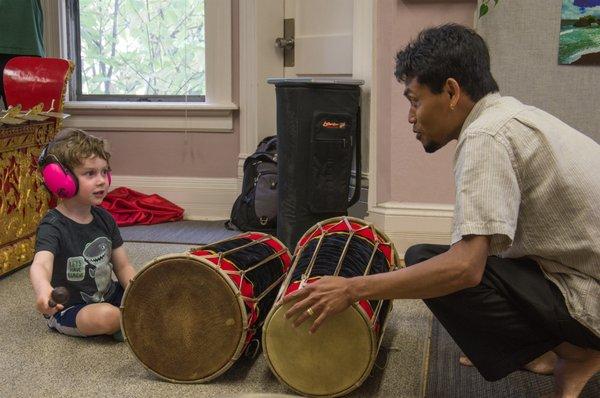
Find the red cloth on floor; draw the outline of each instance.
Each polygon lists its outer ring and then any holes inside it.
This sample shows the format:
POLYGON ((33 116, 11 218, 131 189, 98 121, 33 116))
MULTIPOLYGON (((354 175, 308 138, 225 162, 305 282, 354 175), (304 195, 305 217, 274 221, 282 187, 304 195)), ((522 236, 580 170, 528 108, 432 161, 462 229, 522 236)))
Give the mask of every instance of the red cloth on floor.
POLYGON ((135 191, 125 187, 119 187, 107 194, 101 206, 110 212, 113 216, 118 226, 125 226, 137 224, 156 224, 171 221, 178 221, 182 219, 184 210, 175 204, 156 194, 148 195, 135 191))

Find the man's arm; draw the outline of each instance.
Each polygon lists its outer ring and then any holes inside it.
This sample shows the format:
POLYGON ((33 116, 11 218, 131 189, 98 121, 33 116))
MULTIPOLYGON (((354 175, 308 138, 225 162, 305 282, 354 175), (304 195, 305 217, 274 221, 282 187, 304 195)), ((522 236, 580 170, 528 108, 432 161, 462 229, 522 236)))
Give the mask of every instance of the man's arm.
POLYGON ((424 262, 392 272, 357 278, 350 283, 351 291, 357 299, 401 299, 405 298, 424 299, 443 296, 461 290, 478 285, 482 277, 489 249, 489 236, 467 236, 455 244, 447 251, 424 262))
POLYGON ((127 256, 124 246, 120 246, 112 251, 112 258, 113 268, 118 280, 123 288, 125 289, 136 274, 135 270, 131 264, 127 256))
POLYGON ((352 278, 327 277, 308 285, 283 299, 284 303, 298 300, 286 313, 286 317, 295 317, 294 325, 299 325, 311 316, 306 311, 310 306, 317 317, 310 329, 311 332, 315 332, 326 318, 344 310, 354 302, 365 299, 423 299, 443 296, 461 290, 478 285, 482 278, 489 250, 490 237, 486 236, 467 236, 454 245, 446 252, 418 264, 392 272, 352 278))

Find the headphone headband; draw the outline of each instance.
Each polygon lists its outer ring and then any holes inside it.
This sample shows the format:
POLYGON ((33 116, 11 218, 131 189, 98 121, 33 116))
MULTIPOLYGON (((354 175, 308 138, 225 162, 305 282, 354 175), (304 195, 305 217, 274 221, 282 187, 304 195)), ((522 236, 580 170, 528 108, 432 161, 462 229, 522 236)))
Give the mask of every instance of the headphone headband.
POLYGON ((46 159, 48 156, 52 156, 54 159, 54 161, 60 164, 60 160, 53 154, 48 154, 49 149, 57 143, 66 140, 71 136, 68 134, 64 133, 61 131, 46 145, 42 149, 38 158, 38 164, 41 168, 47 162, 46 159))

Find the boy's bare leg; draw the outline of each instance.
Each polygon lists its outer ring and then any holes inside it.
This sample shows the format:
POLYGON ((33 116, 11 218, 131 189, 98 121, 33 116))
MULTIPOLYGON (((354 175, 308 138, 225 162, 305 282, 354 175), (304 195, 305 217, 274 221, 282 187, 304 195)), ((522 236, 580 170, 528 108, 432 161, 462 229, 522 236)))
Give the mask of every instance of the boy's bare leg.
POLYGON ((120 330, 120 312, 119 308, 107 303, 98 303, 88 305, 81 309, 77 315, 76 320, 77 327, 80 332, 87 336, 99 335, 106 334, 110 335, 120 330))
POLYGON ((565 342, 556 347, 554 351, 558 356, 558 360, 554 372, 554 380, 555 384, 554 397, 567 398, 575 398, 579 395, 587 383, 596 373, 600 371, 600 352, 592 349, 585 349, 565 342))
MULTIPOLYGON (((557 355, 552 351, 550 351, 537 358, 523 366, 523 369, 530 371, 537 374, 548 375, 552 374, 554 370, 557 360, 557 355)), ((466 366, 473 366, 473 363, 465 356, 460 356, 459 361, 461 365, 466 366)))

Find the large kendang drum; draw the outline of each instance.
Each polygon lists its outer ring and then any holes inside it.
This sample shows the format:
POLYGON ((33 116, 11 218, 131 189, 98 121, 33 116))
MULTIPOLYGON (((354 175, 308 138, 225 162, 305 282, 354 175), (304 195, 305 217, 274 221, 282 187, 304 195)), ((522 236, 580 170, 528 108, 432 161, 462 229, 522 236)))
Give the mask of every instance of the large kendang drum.
MULTIPOLYGON (((308 330, 314 318, 307 320, 298 328, 293 327, 291 320, 285 320, 285 313, 292 305, 275 304, 264 323, 262 339, 264 354, 270 367, 279 380, 293 390, 304 395, 318 397, 334 397, 347 394, 361 385, 371 372, 381 343, 388 315, 391 310, 391 300, 364 300, 353 304, 349 309, 326 320, 314 334, 309 334, 308 330)), ((393 245, 387 236, 365 221, 349 217, 338 217, 323 221, 312 227, 301 237, 295 250, 292 268, 280 290, 277 301, 296 290, 327 275, 350 277, 388 272, 397 268, 399 260, 393 245)))
POLYGON ((189 383, 209 381, 220 375, 232 366, 254 339, 258 345, 256 335, 263 323, 291 264, 291 254, 280 241, 268 234, 249 232, 230 239, 192 249, 188 253, 172 254, 158 257, 145 265, 128 286, 123 296, 121 325, 126 341, 136 357, 146 368, 159 377, 172 382, 189 383))

